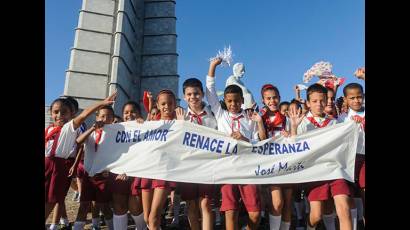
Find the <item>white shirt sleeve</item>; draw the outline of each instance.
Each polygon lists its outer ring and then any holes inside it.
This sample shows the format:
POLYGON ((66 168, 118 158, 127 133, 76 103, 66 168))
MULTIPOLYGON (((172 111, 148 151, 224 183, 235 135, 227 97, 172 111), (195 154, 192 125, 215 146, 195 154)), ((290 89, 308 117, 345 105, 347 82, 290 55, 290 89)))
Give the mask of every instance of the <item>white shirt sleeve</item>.
POLYGON ((73 123, 73 119, 71 121, 67 123, 62 127, 58 141, 58 143, 56 149, 55 156, 58 157, 67 159, 69 156, 76 141, 77 135, 77 130, 79 129, 74 129, 73 123))
POLYGON ((211 107, 212 112, 214 113, 216 118, 220 117, 222 112, 222 109, 218 98, 217 95, 215 87, 215 81, 214 77, 207 76, 206 81, 206 96, 208 103, 211 107))

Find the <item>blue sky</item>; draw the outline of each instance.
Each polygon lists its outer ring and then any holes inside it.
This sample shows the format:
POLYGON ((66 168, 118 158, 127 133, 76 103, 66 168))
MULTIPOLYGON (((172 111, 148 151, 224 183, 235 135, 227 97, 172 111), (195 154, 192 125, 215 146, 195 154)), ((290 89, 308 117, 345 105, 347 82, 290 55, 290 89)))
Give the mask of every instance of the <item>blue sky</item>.
MULTIPOLYGON (((283 100, 289 100, 294 97, 293 86, 302 82, 303 73, 319 60, 332 62, 334 74, 346 77, 346 84, 352 82, 364 83, 353 76, 355 69, 364 65, 365 61, 364 6, 364 0, 311 0, 307 1, 291 0, 260 0, 256 1, 212 0, 200 1, 176 0, 177 33, 178 71, 180 78, 179 96, 182 97, 182 82, 189 77, 198 77, 204 84, 209 65, 208 59, 230 44, 234 55, 234 62, 244 62, 246 70, 243 82, 253 94, 257 103, 261 102, 260 89, 263 84, 270 83, 276 85, 279 89, 283 100)), ((65 72, 68 68, 71 48, 74 42, 74 30, 77 25, 82 0, 70 0, 66 1, 46 0, 46 36, 45 45, 46 49, 45 64, 46 82, 45 103, 48 104, 54 99, 63 93, 65 77, 65 72)), ((223 90, 226 80, 232 73, 232 67, 219 67, 216 73, 218 89, 223 90)), ((336 96, 341 96, 341 89, 336 96)), ((315 78, 309 83, 314 83, 315 78)))

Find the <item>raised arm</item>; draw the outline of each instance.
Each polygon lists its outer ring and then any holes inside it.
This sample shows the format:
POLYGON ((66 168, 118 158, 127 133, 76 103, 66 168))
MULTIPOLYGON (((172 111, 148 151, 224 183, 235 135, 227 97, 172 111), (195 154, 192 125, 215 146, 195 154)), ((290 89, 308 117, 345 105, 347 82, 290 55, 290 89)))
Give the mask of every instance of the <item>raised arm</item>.
POLYGON ((117 95, 117 92, 114 92, 114 93, 102 101, 98 102, 82 111, 82 113, 73 119, 73 123, 74 129, 75 129, 79 128, 82 123, 84 122, 87 117, 96 111, 101 107, 107 105, 112 105, 117 95))
POLYGON ((210 64, 208 74, 206 81, 206 94, 207 100, 211 108, 215 115, 219 114, 220 110, 222 109, 218 99, 215 87, 215 70, 217 65, 221 64, 222 60, 223 59, 218 58, 210 62, 210 64))

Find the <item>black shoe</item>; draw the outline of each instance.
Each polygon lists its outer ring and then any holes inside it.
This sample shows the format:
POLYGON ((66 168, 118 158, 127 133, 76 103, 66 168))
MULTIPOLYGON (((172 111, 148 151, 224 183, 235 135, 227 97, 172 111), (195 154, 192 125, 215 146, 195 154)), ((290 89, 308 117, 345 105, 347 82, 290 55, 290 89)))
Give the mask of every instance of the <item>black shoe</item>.
POLYGON ((72 226, 70 222, 68 226, 64 224, 59 224, 58 227, 59 230, 71 230, 72 228, 72 226))

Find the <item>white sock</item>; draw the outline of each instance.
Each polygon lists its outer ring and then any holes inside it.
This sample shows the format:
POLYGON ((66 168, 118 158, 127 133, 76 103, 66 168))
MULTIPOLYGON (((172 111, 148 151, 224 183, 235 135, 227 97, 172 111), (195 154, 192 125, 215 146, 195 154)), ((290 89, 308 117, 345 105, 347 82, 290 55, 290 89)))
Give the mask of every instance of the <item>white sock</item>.
POLYGON ((363 219, 363 203, 361 198, 354 198, 355 203, 357 211, 357 215, 358 221, 359 221, 363 219))
POLYGON ((134 229, 137 230, 143 230, 146 225, 145 221, 144 220, 144 215, 142 212, 141 214, 137 216, 133 215, 131 215, 133 220, 134 220, 136 228, 134 229))
POLYGON ((281 221, 280 230, 289 230, 290 228, 290 224, 292 223, 288 222, 281 221))
POLYGON ((60 218, 60 224, 64 224, 65 226, 69 226, 69 220, 66 218, 60 218))
POLYGON ((114 229, 117 230, 127 230, 128 222, 128 217, 127 213, 123 215, 113 215, 113 221, 114 229))
POLYGON ((100 218, 98 217, 96 218, 92 218, 92 226, 95 227, 100 227, 100 218))
POLYGON ((174 197, 173 207, 174 217, 174 223, 178 224, 179 222, 180 205, 180 200, 181 200, 179 195, 175 194, 174 197))
POLYGON ((106 226, 108 226, 109 230, 114 230, 113 221, 113 219, 105 219, 106 226))
POLYGON ((85 221, 77 221, 74 223, 73 230, 83 230, 86 223, 85 221))
POLYGON ((58 230, 58 225, 53 223, 53 224, 50 225, 49 230, 58 230))
POLYGON ((303 208, 302 210, 303 206, 303 203, 301 202, 294 202, 295 209, 296 211, 297 219, 299 220, 303 219, 303 213, 302 215, 303 210, 302 212, 303 208))
POLYGON ((355 207, 354 209, 350 209, 352 222, 353 230, 357 230, 357 210, 355 207))
POLYGON ((270 228, 268 229, 273 230, 278 230, 280 229, 281 221, 281 215, 277 216, 272 216, 274 215, 269 214, 269 224, 270 228))
POLYGON ((322 215, 324 226, 325 224, 326 230, 336 230, 335 223, 335 218, 336 216, 334 212, 331 214, 326 214, 322 215))

